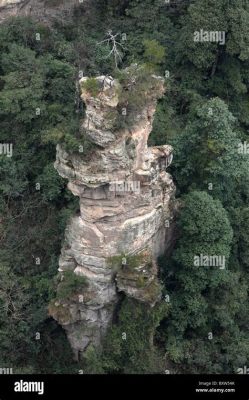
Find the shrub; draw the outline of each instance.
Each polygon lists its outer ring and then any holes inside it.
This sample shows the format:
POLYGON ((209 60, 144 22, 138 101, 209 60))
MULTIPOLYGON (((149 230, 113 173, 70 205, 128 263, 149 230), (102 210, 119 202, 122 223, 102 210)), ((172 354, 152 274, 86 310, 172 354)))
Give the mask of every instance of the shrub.
POLYGON ((82 88, 88 92, 91 96, 96 97, 99 91, 99 87, 98 82, 95 78, 89 78, 84 82, 82 84, 82 88))
POLYGON ((86 285, 86 278, 83 276, 79 276, 74 273, 75 272, 69 271, 64 271, 62 280, 58 286, 57 293, 57 298, 58 300, 62 299, 66 299, 73 295, 74 295, 79 291, 83 289, 86 285))

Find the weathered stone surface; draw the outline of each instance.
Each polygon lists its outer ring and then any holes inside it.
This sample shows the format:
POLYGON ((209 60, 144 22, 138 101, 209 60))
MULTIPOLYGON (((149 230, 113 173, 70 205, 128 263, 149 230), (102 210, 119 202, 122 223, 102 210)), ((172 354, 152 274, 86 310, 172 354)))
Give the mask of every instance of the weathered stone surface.
MULTIPOLYGON (((32 16, 37 20, 49 24, 52 19, 57 18, 67 20, 73 14, 74 7, 78 7, 83 5, 79 0, 53 0, 51 3, 51 0, 0 0, 0 22, 2 22, 8 18, 14 16, 32 16)), ((84 0, 84 5, 89 2, 88 0, 84 0)))
MULTIPOLYGON (((50 313, 64 328, 76 356, 83 352, 89 344, 99 345, 110 323, 121 292, 153 307, 160 298, 161 289, 157 276, 156 258, 164 252, 171 244, 172 228, 167 226, 166 221, 171 222, 174 217, 174 196, 175 188, 171 177, 166 171, 172 160, 172 148, 166 145, 150 148, 146 144, 151 131, 157 98, 164 93, 163 80, 159 77, 153 77, 157 90, 151 97, 147 93, 148 101, 128 129, 115 129, 110 119, 118 109, 120 89, 119 83, 111 78, 102 76, 97 78, 101 89, 95 97, 82 88, 82 98, 86 106, 86 117, 82 123, 83 130, 97 146, 93 158, 86 160, 82 154, 69 154, 58 144, 55 167, 60 175, 69 180, 68 188, 80 199, 80 215, 72 217, 65 233, 65 242, 59 262, 59 270, 62 275, 64 271, 72 270, 77 275, 86 277, 88 284, 82 295, 68 299, 50 307, 50 313), (143 254, 142 261, 131 268, 131 260, 143 254), (128 257, 128 265, 122 267, 123 257, 128 257)), ((83 78, 80 83, 82 87, 88 78, 83 78)))
POLYGON ((23 0, 0 0, 0 7, 14 6, 19 4, 23 2, 23 0))
POLYGON ((126 260, 126 264, 120 269, 119 267, 116 277, 118 291, 124 292, 128 296, 140 301, 149 304, 152 308, 161 297, 161 286, 158 281, 157 276, 158 269, 155 261, 152 256, 150 252, 145 251, 140 254, 140 259, 136 266, 128 264, 130 259, 126 260))

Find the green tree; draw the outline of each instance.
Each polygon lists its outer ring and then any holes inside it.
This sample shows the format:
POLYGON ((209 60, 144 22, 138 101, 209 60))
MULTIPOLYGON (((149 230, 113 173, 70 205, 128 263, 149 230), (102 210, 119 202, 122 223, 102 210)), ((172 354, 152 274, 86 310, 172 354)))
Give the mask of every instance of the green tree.
POLYGON ((91 364, 89 366, 89 358, 94 361, 94 365, 96 365, 96 371, 103 371, 106 373, 131 373, 135 374, 148 373, 164 373, 164 364, 163 355, 156 347, 154 341, 154 337, 156 333, 156 329, 159 325, 162 316, 166 314, 168 309, 167 304, 159 304, 152 308, 146 305, 131 299, 125 298, 118 313, 118 318, 115 324, 110 328, 104 341, 102 354, 99 357, 91 348, 91 352, 86 355, 86 367, 90 372, 91 364))
POLYGON ((144 58, 147 65, 149 69, 153 70, 157 70, 158 66, 162 64, 165 56, 165 48, 159 44, 156 40, 148 40, 148 39, 143 41, 144 47, 145 48, 144 53, 144 58))
POLYGON ((184 197, 184 205, 179 220, 179 227, 181 235, 173 254, 173 259, 171 263, 163 262, 162 267, 165 271, 166 290, 170 297, 170 315, 161 325, 160 330, 165 335, 166 349, 166 355, 174 364, 174 370, 198 373, 211 373, 232 372, 239 367, 239 360, 245 360, 244 350, 248 354, 248 336, 245 330, 248 318, 242 321, 241 316, 245 313, 248 294, 246 289, 247 284, 242 274, 238 271, 234 271, 229 261, 233 232, 226 212, 219 201, 214 199, 205 192, 193 191, 184 197), (225 269, 212 265, 200 265, 195 263, 195 258, 201 254, 210 256, 215 255, 221 255, 225 257, 225 269), (234 343, 240 341, 241 345, 237 347, 238 353, 234 353, 234 343))
POLYGON ((213 98, 194 108, 186 128, 181 135, 174 138, 173 142, 175 146, 174 173, 178 186, 184 191, 196 188, 204 190, 210 190, 210 193, 217 197, 224 203, 231 205, 236 202, 241 201, 240 197, 246 195, 246 190, 244 183, 248 178, 248 158, 239 152, 240 139, 235 127, 235 119, 228 109, 227 105, 220 98, 213 98), (232 192, 236 194, 235 198, 232 192))

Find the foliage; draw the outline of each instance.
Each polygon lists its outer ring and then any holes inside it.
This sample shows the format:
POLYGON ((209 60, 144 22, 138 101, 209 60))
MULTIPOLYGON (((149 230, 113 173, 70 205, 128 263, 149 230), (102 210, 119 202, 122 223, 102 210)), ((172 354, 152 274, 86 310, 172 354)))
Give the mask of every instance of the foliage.
POLYGON ((0 211, 1 215, 0 288, 0 355, 1 365, 15 366, 17 372, 76 372, 79 366, 74 363, 64 332, 47 316, 47 305, 55 297, 53 279, 56 273, 61 244, 67 219, 78 208, 78 199, 72 198, 61 179, 53 171, 56 144, 60 142, 68 151, 77 152, 81 144, 92 158, 94 149, 79 129, 82 109, 75 107, 79 100, 75 85, 79 69, 87 76, 109 74, 120 79, 123 87, 120 107, 127 107, 127 117, 120 116, 116 126, 127 127, 149 99, 143 94, 151 90, 154 83, 149 72, 169 73, 165 80, 166 92, 158 105, 150 141, 154 145, 169 143, 174 146, 174 160, 171 169, 183 207, 178 226, 181 235, 172 257, 160 260, 166 294, 170 293, 170 302, 166 310, 148 309, 144 305, 125 299, 107 336, 102 354, 90 347, 85 355, 86 373, 141 373, 162 372, 164 368, 163 354, 167 351, 167 358, 176 372, 211 372, 215 373, 234 372, 248 362, 248 282, 248 154, 238 154, 238 144, 248 140, 249 117, 248 108, 249 67, 248 62, 248 3, 243 0, 207 0, 179 1, 174 8, 159 0, 111 0, 105 1, 97 0, 75 10, 72 20, 54 21, 45 25, 28 18, 13 17, 0 25, 0 62, 1 90, 0 94, 1 142, 13 144, 13 158, 0 157, 0 211), (96 45, 105 37, 107 30, 126 33, 125 50, 121 69, 133 64, 130 72, 116 71, 113 61, 108 57, 109 47, 96 45), (225 271, 205 267, 193 267, 194 254, 223 253, 228 261, 225 271), (201 29, 211 31, 226 31, 226 42, 224 46, 213 42, 194 42, 193 34, 201 29), (34 340, 37 331, 41 333, 41 340, 34 340), (213 333, 213 340, 207 339, 209 331, 213 333), (122 339, 123 332, 127 332, 127 340, 122 339), (35 40, 38 32, 42 40, 35 40), (35 189, 38 182, 42 189, 35 189))
POLYGON ((197 187, 210 191, 222 201, 227 203, 233 201, 232 188, 234 192, 245 193, 243 182, 247 179, 248 173, 248 158, 238 151, 240 141, 239 134, 234 126, 235 119, 224 102, 218 98, 213 98, 196 107, 190 117, 189 122, 183 132, 173 140, 175 146, 176 152, 174 167, 176 171, 175 177, 179 186, 184 190, 197 187))
POLYGON ((233 353, 234 340, 239 341, 246 352, 248 339, 241 316, 245 311, 245 305, 247 297, 246 281, 239 271, 233 271, 229 257, 231 252, 233 231, 226 212, 219 201, 214 199, 205 192, 191 191, 184 199, 184 204, 179 221, 181 236, 173 254, 173 262, 169 263, 162 262, 162 266, 165 270, 164 275, 167 292, 170 296, 172 306, 169 319, 163 322, 160 328, 161 334, 165 336, 167 357, 175 363, 175 368, 181 371, 211 373, 232 372, 238 366, 238 355, 233 353), (200 255, 221 255, 225 257, 225 269, 212 265, 195 265, 194 258, 200 255))
POLYGON ((88 78, 87 80, 82 83, 82 88, 88 92, 89 92, 91 96, 96 97, 99 91, 99 87, 98 82, 95 78, 88 78))
POLYGON ((148 66, 152 71, 156 69, 158 65, 162 64, 165 56, 165 51, 164 47, 159 44, 156 40, 150 40, 146 39, 143 43, 145 48, 144 53, 144 59, 148 66))
MULTIPOLYGON (((153 338, 155 334, 155 330, 159 324, 160 318, 167 313, 167 305, 163 304, 157 305, 154 309, 130 299, 125 299, 121 305, 118 314, 118 322, 110 328, 104 342, 102 354, 98 356, 91 348, 91 360, 94 359, 94 370, 107 373, 131 373, 135 374, 148 373, 164 373, 164 365, 163 356, 156 348, 153 342, 153 338)), ((89 352, 86 356, 86 370, 92 367, 92 364, 89 365, 89 352)))
POLYGON ((75 272, 69 271, 64 271, 62 277, 62 281, 59 283, 57 291, 57 299, 62 300, 60 299, 65 300, 67 299, 71 296, 81 291, 86 285, 87 284, 86 279, 84 276, 79 276, 74 273, 75 272))
POLYGON ((126 263, 126 267, 131 270, 133 270, 138 267, 144 264, 150 265, 151 264, 151 260, 147 252, 143 252, 143 253, 132 255, 127 255, 123 254, 111 257, 110 256, 107 263, 113 267, 121 267, 123 259, 125 259, 126 263))

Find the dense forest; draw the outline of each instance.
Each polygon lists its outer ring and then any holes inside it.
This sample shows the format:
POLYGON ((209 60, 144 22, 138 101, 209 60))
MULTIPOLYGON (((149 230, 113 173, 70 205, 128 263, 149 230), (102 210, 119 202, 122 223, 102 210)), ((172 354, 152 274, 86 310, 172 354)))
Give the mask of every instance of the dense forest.
POLYGON ((24 373, 106 373, 235 373, 244 366, 249 358, 249 311, 248 307, 249 261, 249 166, 247 143, 249 128, 249 2, 245 0, 189 0, 169 3, 161 0, 97 0, 76 8, 71 19, 58 19, 47 24, 28 17, 12 17, 0 25, 0 86, 1 142, 14 144, 13 158, 0 155, 0 310, 0 366, 24 373), (91 77, 101 74, 117 76, 119 70, 135 62, 146 65, 165 78, 166 93, 159 102, 150 139, 150 145, 171 144, 174 149, 174 160, 170 168, 177 190, 177 197, 181 205, 177 221, 177 239, 171 257, 160 257, 160 276, 166 301, 151 309, 131 299, 124 299, 108 332, 101 352, 88 348, 84 360, 74 361, 64 331, 47 313, 48 305, 55 294, 58 259, 68 217, 78 209, 78 200, 66 189, 66 183, 53 168, 56 142, 63 143, 71 152, 80 144, 79 121, 84 114, 84 104, 78 101, 77 81, 81 72, 91 77), (206 266, 199 268, 192 263, 195 254, 222 254, 226 261, 224 269, 206 266), (226 32, 225 45, 212 42, 193 42, 193 32, 201 30, 226 32), (118 67, 110 53, 108 42, 98 44, 105 39, 108 30, 120 35, 122 46, 118 67), (128 339, 122 341, 122 332, 126 332, 128 339))

